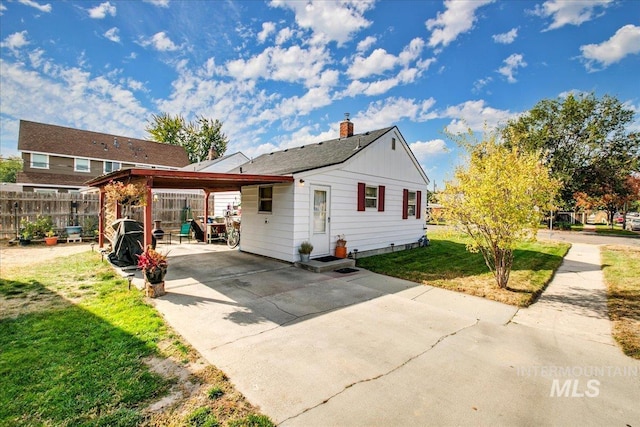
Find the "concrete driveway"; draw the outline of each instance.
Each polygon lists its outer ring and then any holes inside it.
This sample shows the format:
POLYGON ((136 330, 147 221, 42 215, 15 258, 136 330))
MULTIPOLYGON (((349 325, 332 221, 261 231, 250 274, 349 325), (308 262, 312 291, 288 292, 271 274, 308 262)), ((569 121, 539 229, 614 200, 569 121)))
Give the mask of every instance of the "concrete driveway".
MULTIPOLYGON (((210 362, 226 372, 241 393, 282 426, 458 425, 463 424, 529 425, 552 424, 585 425, 640 425, 640 363, 624 356, 610 339, 585 334, 578 335, 569 330, 549 330, 548 322, 538 326, 534 317, 510 306, 362 271, 348 274, 308 272, 280 262, 211 245, 183 245, 172 248, 166 295, 154 301, 169 323, 210 362), (523 324, 514 323, 513 318, 523 317, 523 324)), ((595 268, 578 260, 574 267, 587 271, 595 268)))

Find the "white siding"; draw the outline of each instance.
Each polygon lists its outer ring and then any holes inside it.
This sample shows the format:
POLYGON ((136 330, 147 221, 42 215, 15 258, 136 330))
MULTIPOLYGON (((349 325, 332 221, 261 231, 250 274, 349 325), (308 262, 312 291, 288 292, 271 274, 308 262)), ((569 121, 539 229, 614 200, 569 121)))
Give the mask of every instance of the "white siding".
POLYGON ((355 250, 364 251, 389 247, 392 243, 398 246, 416 242, 424 234, 427 181, 400 134, 392 131, 367 147, 362 152, 343 164, 294 175, 294 184, 274 185, 273 214, 258 213, 257 201, 258 191, 256 186, 244 187, 242 191, 242 225, 241 250, 293 262, 299 259, 297 249, 302 242, 310 238, 310 185, 325 185, 331 187, 331 206, 330 217, 331 253, 333 253, 338 234, 345 234, 349 253, 355 250), (371 186, 385 185, 385 211, 380 213, 375 209, 368 209, 363 212, 357 211, 358 181, 371 186), (422 217, 402 219, 403 189, 422 192, 420 211, 422 217), (391 138, 396 138, 396 149, 391 149, 391 138), (302 177, 305 181, 303 186, 299 181, 302 177))
POLYGON ((294 212, 293 205, 294 184, 278 184, 273 186, 273 213, 258 213, 258 186, 252 186, 242 187, 242 224, 240 250, 292 262, 296 261, 297 252, 293 245, 294 212))

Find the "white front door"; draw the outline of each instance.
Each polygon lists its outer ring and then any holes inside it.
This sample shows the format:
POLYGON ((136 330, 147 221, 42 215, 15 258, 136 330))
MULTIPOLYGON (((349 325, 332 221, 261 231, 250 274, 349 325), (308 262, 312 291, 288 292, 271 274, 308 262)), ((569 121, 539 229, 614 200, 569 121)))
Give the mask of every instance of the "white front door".
POLYGON ((312 185, 310 188, 311 196, 310 205, 310 233, 311 231, 310 241, 314 247, 311 257, 316 257, 329 255, 330 251, 330 187, 324 186, 312 185))

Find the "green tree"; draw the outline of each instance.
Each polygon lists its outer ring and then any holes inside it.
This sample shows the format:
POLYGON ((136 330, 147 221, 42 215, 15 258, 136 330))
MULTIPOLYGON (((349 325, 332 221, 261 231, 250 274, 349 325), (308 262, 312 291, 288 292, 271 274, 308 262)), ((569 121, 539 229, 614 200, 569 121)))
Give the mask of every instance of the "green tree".
POLYGON ((208 119, 202 116, 197 116, 195 121, 188 122, 180 115, 172 116, 167 113, 162 113, 158 115, 152 115, 151 123, 147 126, 146 130, 154 141, 182 146, 187 152, 190 162, 194 163, 206 160, 211 152, 214 158, 222 156, 226 150, 228 141, 227 137, 221 130, 223 123, 217 119, 208 119))
POLYGON ((10 156, 6 158, 0 156, 0 182, 15 183, 16 179, 17 172, 21 171, 23 166, 22 159, 18 156, 10 156))
POLYGON ((640 134, 628 131, 628 126, 633 122, 634 116, 633 110, 626 108, 617 98, 606 95, 599 100, 592 94, 570 95, 563 99, 550 100, 546 99, 539 102, 528 112, 517 119, 510 121, 503 130, 502 135, 507 144, 516 144, 521 148, 531 152, 541 153, 543 161, 551 170, 552 176, 563 181, 560 196, 564 208, 572 208, 576 206, 576 193, 587 194, 591 197, 600 197, 612 192, 621 196, 625 196, 625 179, 640 167, 640 134))
POLYGON ((472 252, 481 251, 487 266, 494 276, 499 287, 507 288, 513 261, 513 251, 517 243, 524 240, 535 239, 537 227, 541 220, 544 212, 548 211, 559 187, 558 182, 550 177, 548 168, 541 164, 539 154, 522 151, 515 147, 507 147, 497 142, 497 132, 485 134, 482 141, 473 141, 473 133, 454 137, 468 152, 468 163, 456 169, 454 180, 446 183, 445 190, 439 193, 439 200, 443 207, 443 214, 449 223, 453 225, 471 238, 471 242, 466 248, 472 252))

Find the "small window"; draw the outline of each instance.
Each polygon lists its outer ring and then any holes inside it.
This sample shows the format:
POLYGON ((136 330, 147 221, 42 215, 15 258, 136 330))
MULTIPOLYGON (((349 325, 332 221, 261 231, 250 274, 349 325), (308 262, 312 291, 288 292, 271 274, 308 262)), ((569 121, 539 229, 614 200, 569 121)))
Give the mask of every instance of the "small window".
POLYGON ((74 162, 74 170, 77 172, 90 172, 90 160, 88 159, 76 158, 74 162))
POLYGON ((58 191, 57 189, 45 188, 34 188, 34 193, 50 194, 54 194, 58 193, 58 191))
POLYGON ((408 194, 407 212, 408 216, 415 216, 416 214, 416 193, 410 191, 408 194))
POLYGON ((263 187, 259 187, 258 204, 258 208, 259 212, 265 212, 272 213, 273 196, 273 186, 265 186, 263 187))
POLYGON ((367 186, 365 190, 365 207, 368 208, 377 208, 378 188, 379 187, 371 187, 367 186))
POLYGON ((391 146, 392 150, 395 150, 396 148, 396 139, 394 138, 392 138, 391 142, 391 146))
POLYGON ((42 154, 31 154, 31 165, 30 163, 31 168, 36 168, 49 169, 49 162, 48 155, 42 154))
POLYGON ((121 164, 118 162, 105 161, 104 164, 104 174, 109 173, 121 169, 121 164))

